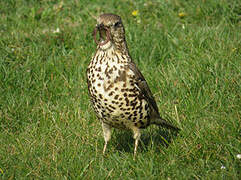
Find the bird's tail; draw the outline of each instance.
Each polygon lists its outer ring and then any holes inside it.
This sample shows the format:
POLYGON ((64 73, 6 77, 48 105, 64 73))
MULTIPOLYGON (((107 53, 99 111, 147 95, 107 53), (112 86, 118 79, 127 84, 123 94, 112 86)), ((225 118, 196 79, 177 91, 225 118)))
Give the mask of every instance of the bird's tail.
POLYGON ((170 123, 160 117, 160 118, 155 119, 154 125, 155 124, 159 126, 163 126, 163 127, 177 131, 179 131, 181 130, 177 127, 176 127, 170 123))

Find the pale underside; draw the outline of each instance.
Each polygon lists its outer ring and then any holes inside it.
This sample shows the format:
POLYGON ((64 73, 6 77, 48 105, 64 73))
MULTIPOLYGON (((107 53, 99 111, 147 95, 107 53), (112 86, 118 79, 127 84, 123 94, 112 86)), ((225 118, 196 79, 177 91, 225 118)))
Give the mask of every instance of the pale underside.
POLYGON ((112 45, 108 50, 104 51, 100 49, 97 52, 89 66, 91 70, 93 66, 96 71, 91 71, 87 74, 90 82, 89 91, 92 96, 92 100, 94 108, 100 120, 109 125, 116 128, 127 129, 131 129, 147 125, 148 121, 149 113, 149 107, 147 102, 142 96, 138 88, 135 83, 135 75, 133 71, 128 68, 129 61, 129 57, 126 56, 115 50, 112 45))

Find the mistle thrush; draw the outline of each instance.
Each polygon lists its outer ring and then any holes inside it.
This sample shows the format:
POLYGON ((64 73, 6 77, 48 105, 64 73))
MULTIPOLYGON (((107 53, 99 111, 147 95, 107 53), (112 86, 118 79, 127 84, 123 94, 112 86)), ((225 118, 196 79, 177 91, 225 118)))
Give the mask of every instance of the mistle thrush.
POLYGON ((135 142, 134 157, 136 153, 141 133, 139 129, 147 128, 150 124, 160 125, 167 128, 175 130, 180 130, 160 117, 157 105, 145 79, 133 61, 129 53, 125 38, 125 30, 121 19, 118 15, 110 14, 102 14, 97 19, 97 24, 93 33, 94 39, 97 44, 97 50, 90 63, 87 70, 87 80, 89 93, 93 106, 98 118, 102 124, 105 143, 103 153, 105 153, 107 144, 111 137, 111 129, 112 127, 120 129, 128 129, 133 131, 135 142), (98 31, 100 38, 98 41, 96 35, 98 31))

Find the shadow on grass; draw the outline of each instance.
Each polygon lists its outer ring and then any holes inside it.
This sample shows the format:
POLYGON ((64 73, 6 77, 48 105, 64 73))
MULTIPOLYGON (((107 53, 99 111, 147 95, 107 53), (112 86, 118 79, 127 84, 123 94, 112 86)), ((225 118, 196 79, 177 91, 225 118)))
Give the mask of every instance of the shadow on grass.
MULTIPOLYGON (((141 138, 139 143, 138 150, 140 152, 146 152, 151 147, 153 148, 155 152, 160 152, 160 147, 164 147, 167 148, 169 144, 170 143, 178 136, 178 132, 176 132, 162 128, 155 128, 150 131, 144 130, 142 132, 141 138)), ((124 152, 133 153, 134 151, 134 143, 133 134, 131 131, 115 130, 116 131, 112 134, 116 137, 113 138, 112 144, 116 150, 124 152)))

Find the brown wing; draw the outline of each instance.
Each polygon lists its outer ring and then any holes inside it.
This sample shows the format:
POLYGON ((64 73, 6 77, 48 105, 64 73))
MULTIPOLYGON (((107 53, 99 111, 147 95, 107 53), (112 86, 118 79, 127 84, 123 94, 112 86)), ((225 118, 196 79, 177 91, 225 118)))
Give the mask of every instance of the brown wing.
POLYGON ((137 84, 136 84, 140 90, 140 91, 143 95, 146 100, 152 108, 154 110, 153 115, 159 117, 160 117, 159 111, 155 100, 153 96, 145 79, 141 72, 139 70, 133 62, 131 62, 130 64, 129 62, 129 67, 134 73, 136 78, 137 84))
POLYGON ((160 116, 158 108, 155 100, 152 94, 144 77, 142 74, 133 62, 129 63, 129 68, 134 72, 136 79, 136 84, 140 91, 143 95, 144 97, 151 107, 152 110, 151 115, 152 119, 152 123, 156 124, 157 125, 161 125, 174 130, 179 131, 180 129, 174 126, 173 125, 162 118, 160 116))

